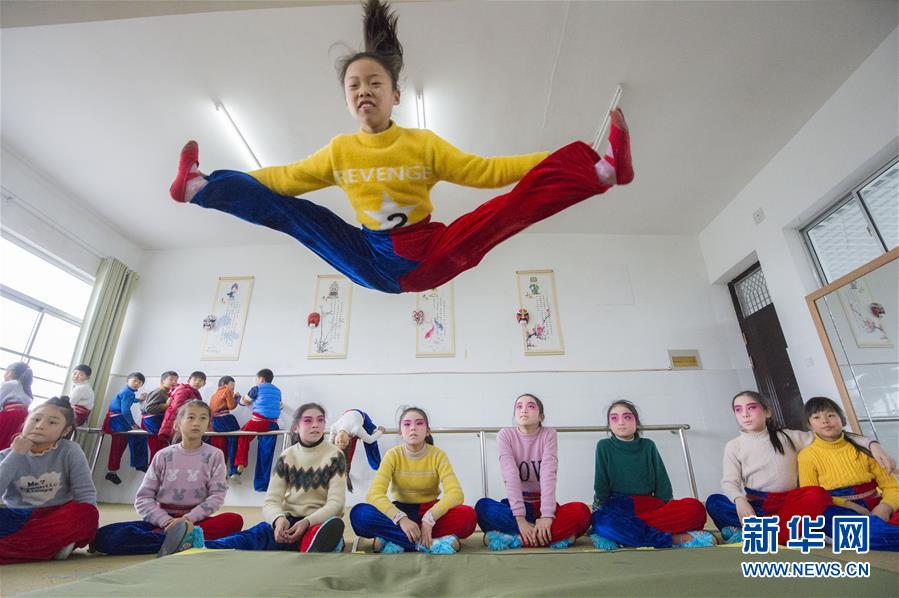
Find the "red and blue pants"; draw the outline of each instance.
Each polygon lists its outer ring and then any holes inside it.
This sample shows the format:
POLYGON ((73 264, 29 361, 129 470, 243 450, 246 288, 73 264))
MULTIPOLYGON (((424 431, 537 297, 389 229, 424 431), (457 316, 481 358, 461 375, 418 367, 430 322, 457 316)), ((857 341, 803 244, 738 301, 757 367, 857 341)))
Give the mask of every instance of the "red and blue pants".
POLYGON ((0 508, 0 564, 5 564, 49 560, 63 548, 73 543, 79 548, 89 544, 97 531, 99 514, 95 505, 71 501, 59 506, 29 509, 0 508))
MULTIPOLYGON (((871 550, 899 552, 899 510, 892 515, 890 521, 884 521, 876 516, 869 516, 869 546, 871 550)), ((859 497, 850 500, 869 510, 873 509, 883 500, 877 491, 877 482, 870 482, 865 484, 837 489, 828 491, 830 496, 843 498, 852 497, 859 497)), ((837 516, 859 516, 856 512, 841 506, 830 506, 823 511, 825 519, 825 534, 829 537, 833 537, 833 518, 837 516)))
POLYGON ((687 498, 667 501, 651 496, 631 496, 613 493, 605 504, 592 515, 593 532, 625 546, 667 548, 672 547, 672 534, 703 529, 706 519, 706 510, 701 502, 692 498, 687 498))
MULTIPOLYGON (((381 538, 403 547, 406 552, 417 552, 417 546, 408 539, 401 527, 372 505, 365 503, 354 505, 350 513, 350 522, 357 536, 367 538, 381 538)), ((460 540, 472 535, 478 520, 473 508, 465 505, 460 505, 450 509, 438 519, 432 531, 432 539, 454 534, 460 540)), ((394 501, 394 505, 402 511, 413 521, 420 524, 423 516, 437 501, 420 504, 411 504, 394 501)))
MULTIPOLYGON (((154 554, 158 552, 165 538, 165 532, 155 525, 146 521, 131 521, 110 524, 99 528, 91 545, 92 550, 113 555, 154 554)), ((225 512, 209 517, 194 524, 202 529, 205 540, 213 540, 231 535, 240 531, 243 526, 243 518, 238 514, 225 512)), ((182 513, 169 513, 174 517, 179 517, 182 513)))
POLYGON ((158 436, 164 417, 164 412, 157 414, 143 414, 141 420, 141 428, 148 433, 147 439, 147 443, 149 450, 149 462, 151 462, 158 451, 167 446, 167 442, 158 436))
MULTIPOLYGON (((551 543, 582 535, 589 529, 591 522, 590 508, 586 504, 579 502, 571 502, 561 505, 557 505, 554 519, 550 529, 551 533, 551 543)), ((499 501, 489 498, 482 498, 476 503, 475 508, 478 524, 483 532, 496 531, 515 536, 519 535, 518 524, 507 499, 499 501)), ((525 502, 526 520, 532 524, 541 516, 540 503, 525 502)))
MULTIPOLYGON (((277 435, 256 436, 258 442, 257 457, 254 478, 254 490, 261 492, 267 491, 270 479, 272 464, 277 441, 277 435)), ((241 430, 256 432, 267 432, 279 429, 277 419, 266 418, 254 413, 241 430)), ((249 447, 254 437, 249 435, 239 436, 233 463, 234 467, 241 466, 245 467, 248 463, 249 447)))
MULTIPOLYGON (((209 443, 213 446, 220 449, 223 453, 225 461, 229 468, 229 475, 236 473, 236 465, 235 460, 239 437, 233 436, 224 437, 220 436, 209 437, 209 443)), ((240 426, 235 416, 228 413, 224 413, 215 415, 212 420, 212 431, 217 432, 232 432, 240 430, 240 426)))
POLYGON ((121 460, 126 444, 129 446, 131 466, 136 469, 146 470, 148 463, 148 446, 147 439, 140 435, 132 435, 116 434, 116 432, 128 432, 131 428, 120 413, 109 411, 104 422, 103 431, 111 436, 111 440, 108 458, 108 471, 115 472, 119 470, 121 464, 121 460))
MULTIPOLYGON (((286 544, 276 542, 273 526, 266 522, 262 522, 251 528, 214 540, 205 542, 206 549, 228 549, 265 551, 288 550, 303 552, 307 552, 318 530, 322 524, 313 525, 306 531, 298 543, 286 544)), ((303 518, 286 515, 286 520, 292 526, 303 518)))
MULTIPOLYGON (((832 504, 831 496, 822 488, 815 486, 797 488, 786 492, 766 492, 745 488, 746 497, 758 516, 779 516, 779 525, 778 542, 784 546, 789 538, 788 522, 795 515, 807 515, 814 518, 823 514, 826 508, 832 504)), ((742 528, 742 523, 737 513, 735 504, 725 496, 720 494, 713 494, 706 500, 706 508, 718 529, 728 526, 742 528)))
POLYGON ((428 220, 380 232, 350 225, 328 209, 304 199, 279 195, 246 174, 234 171, 215 171, 207 177, 208 183, 192 200, 193 204, 226 212, 249 222, 282 232, 296 239, 354 282, 362 286, 389 293, 416 292, 438 287, 478 264, 493 247, 529 226, 588 198, 606 191, 611 187, 599 182, 595 167, 600 158, 590 147, 581 142, 575 142, 552 153, 521 179, 511 191, 492 199, 447 225, 428 220))

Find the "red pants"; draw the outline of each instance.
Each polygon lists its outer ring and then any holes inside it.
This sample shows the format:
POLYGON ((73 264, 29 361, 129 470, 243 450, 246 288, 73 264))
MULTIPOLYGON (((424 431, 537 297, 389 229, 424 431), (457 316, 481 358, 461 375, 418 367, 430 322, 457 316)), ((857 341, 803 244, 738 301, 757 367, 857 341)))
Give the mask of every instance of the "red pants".
POLYGON ((693 498, 674 499, 666 503, 658 498, 650 496, 632 496, 635 514, 648 525, 660 531, 670 533, 681 533, 703 529, 707 518, 705 507, 701 502, 693 498))
MULTIPOLYGON (((769 492, 763 501, 761 510, 765 515, 779 515, 779 524, 778 543, 785 546, 790 537, 788 523, 793 516, 800 515, 805 515, 815 518, 823 514, 826 508, 832 506, 832 498, 828 492, 819 486, 811 486, 798 488, 782 493, 769 492)), ((752 502, 752 498, 747 491, 747 498, 752 502)))
POLYGON ((80 427, 86 422, 90 415, 91 410, 79 405, 74 405, 73 409, 75 416, 75 423, 76 427, 80 427))
MULTIPOLYGON (((246 467, 248 463, 248 456, 250 444, 254 439, 254 436, 245 436, 243 435, 238 437, 238 441, 237 448, 234 460, 234 465, 246 467)), ((272 420, 261 418, 254 414, 241 429, 242 431, 262 432, 266 432, 270 431, 272 422, 277 423, 277 420, 272 420)))
POLYGON ((28 406, 16 403, 6 406, 0 413, 0 450, 9 448, 13 439, 22 431, 24 423, 27 418, 28 412, 28 406))
MULTIPOLYGON (((579 502, 569 502, 561 505, 557 505, 553 522, 550 529, 551 533, 551 543, 569 539, 573 536, 577 537, 583 535, 591 525, 590 517, 591 513, 589 508, 586 504, 579 502)), ((535 518, 540 518, 540 504, 535 503, 535 518)))
POLYGON ((205 540, 214 540, 228 536, 241 531, 243 527, 243 519, 241 515, 234 513, 227 512, 214 515, 196 523, 196 526, 202 528, 205 540))
POLYGON ((94 537, 97 529, 99 515, 96 507, 88 503, 69 502, 60 506, 27 510, 11 509, 0 509, 0 564, 5 564, 49 560, 61 549, 72 543, 79 547, 87 546, 94 537))

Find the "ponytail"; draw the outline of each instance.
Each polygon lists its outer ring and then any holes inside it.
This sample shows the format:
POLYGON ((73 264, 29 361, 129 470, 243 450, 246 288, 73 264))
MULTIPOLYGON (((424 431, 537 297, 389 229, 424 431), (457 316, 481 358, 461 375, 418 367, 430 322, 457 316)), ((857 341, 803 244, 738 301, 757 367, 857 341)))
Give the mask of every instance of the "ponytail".
POLYGON ((379 0, 365 0, 363 7, 363 42, 364 51, 345 56, 337 61, 337 69, 340 81, 342 85, 349 65, 363 58, 368 58, 376 61, 388 72, 394 89, 398 89, 398 80, 403 67, 403 48, 397 36, 398 15, 392 10, 390 5, 379 0))
MULTIPOLYGON (((780 438, 782 437, 786 440, 793 452, 797 450, 791 438, 784 432, 784 428, 770 416, 766 416, 765 422, 770 441, 774 449, 782 455, 785 455, 785 450, 780 438)), ((748 391, 742 391, 735 395, 732 400, 732 407, 737 398, 742 396, 746 396, 756 401, 764 408, 767 413, 773 413, 770 401, 758 392, 748 391)))

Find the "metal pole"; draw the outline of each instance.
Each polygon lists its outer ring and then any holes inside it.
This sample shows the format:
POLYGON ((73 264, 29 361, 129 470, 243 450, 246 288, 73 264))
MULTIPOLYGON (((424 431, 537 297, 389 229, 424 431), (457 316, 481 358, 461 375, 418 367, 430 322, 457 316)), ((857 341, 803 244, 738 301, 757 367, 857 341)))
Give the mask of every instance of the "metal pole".
POLYGON ((482 485, 482 494, 484 498, 488 497, 488 482, 486 456, 486 431, 479 431, 478 434, 480 443, 479 444, 481 465, 482 485))
POLYGON ((679 428, 678 432, 686 465, 688 477, 693 497, 697 499, 699 498, 691 459, 684 430, 683 428, 679 428))
POLYGON ((101 433, 102 434, 97 434, 96 446, 93 454, 90 468, 93 475, 96 465, 98 461, 103 441, 105 435, 101 433))

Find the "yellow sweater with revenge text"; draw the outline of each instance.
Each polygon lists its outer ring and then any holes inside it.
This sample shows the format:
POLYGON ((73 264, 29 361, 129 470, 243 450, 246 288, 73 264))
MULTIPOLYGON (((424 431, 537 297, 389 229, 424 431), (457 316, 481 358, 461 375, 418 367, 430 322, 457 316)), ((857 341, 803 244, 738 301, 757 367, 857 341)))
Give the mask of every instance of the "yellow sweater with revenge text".
POLYGON ((444 489, 441 499, 429 510, 437 520, 450 509, 463 503, 464 497, 460 484, 444 451, 427 443, 420 453, 411 456, 403 446, 397 446, 387 451, 371 484, 366 500, 394 521, 401 512, 387 496, 388 486, 394 499, 401 503, 421 504, 436 500, 440 495, 440 485, 444 489))
POLYGON ((466 186, 480 188, 498 188, 516 182, 549 154, 545 152, 515 156, 486 158, 462 152, 429 130, 403 128, 391 122, 390 127, 381 133, 370 134, 363 131, 334 137, 330 144, 305 159, 288 165, 265 168, 248 173, 277 194, 295 196, 334 185, 339 186, 347 195, 361 224, 372 230, 387 230, 408 224, 414 224, 427 218, 433 210, 429 195, 432 187, 440 180, 466 186))
MULTIPOLYGON (((838 440, 831 442, 816 436, 814 442, 798 453, 799 482, 801 486, 820 486, 827 490, 833 490, 862 484, 876 480, 882 496, 882 500, 896 510, 899 506, 899 484, 892 474, 888 473, 871 457, 859 451, 845 439, 843 434, 838 440)), ((833 497, 834 504, 841 505, 847 501, 839 497, 833 497)))

